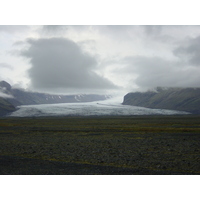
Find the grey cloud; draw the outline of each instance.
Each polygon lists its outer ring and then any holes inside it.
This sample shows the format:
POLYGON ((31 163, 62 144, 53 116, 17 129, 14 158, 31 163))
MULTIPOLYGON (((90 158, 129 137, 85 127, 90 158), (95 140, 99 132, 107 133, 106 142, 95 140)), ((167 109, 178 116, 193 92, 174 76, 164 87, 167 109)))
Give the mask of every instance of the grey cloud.
POLYGON ((176 40, 175 35, 173 34, 168 33, 169 30, 173 31, 174 28, 176 30, 177 27, 176 26, 172 26, 166 25, 168 26, 160 25, 144 25, 146 26, 141 26, 144 30, 144 32, 147 38, 152 40, 156 40, 154 41, 168 44, 173 44, 176 40))
POLYGON ((134 57, 130 57, 125 59, 126 67, 124 73, 130 74, 137 75, 135 82, 140 88, 147 89, 154 88, 158 86, 167 87, 199 87, 200 85, 200 81, 199 76, 200 70, 198 69, 188 69, 185 64, 179 61, 171 61, 158 57, 152 57, 136 56, 134 57))
POLYGON ((0 68, 3 68, 12 70, 14 68, 12 66, 6 63, 0 63, 0 68))
POLYGON ((0 25, 0 32, 6 32, 11 33, 20 32, 24 30, 28 30, 29 28, 29 26, 23 25, 18 26, 20 25, 0 25))
POLYGON ((127 40, 131 38, 130 37, 129 32, 133 31, 138 28, 136 27, 138 26, 124 25, 104 25, 100 26, 93 26, 93 29, 96 29, 100 34, 105 35, 107 36, 105 37, 109 37, 115 40, 119 40, 119 41, 123 40, 127 40))
POLYGON ((42 31, 46 33, 50 33, 53 34, 57 33, 61 33, 65 32, 70 29, 74 29, 78 31, 80 31, 88 29, 91 26, 87 25, 89 26, 81 25, 46 25, 42 26, 42 31))
POLYGON ((99 28, 105 30, 103 31, 107 30, 107 32, 111 32, 113 35, 113 33, 116 34, 123 34, 130 33, 130 31, 136 32, 140 32, 141 30, 141 34, 143 31, 145 34, 150 36, 151 35, 157 35, 161 34, 162 28, 164 26, 158 25, 140 25, 142 26, 136 25, 109 25, 105 26, 99 26, 99 28))
POLYGON ((148 43, 153 41, 157 43, 162 43, 167 44, 175 42, 176 39, 175 39, 173 34, 168 33, 168 29, 172 31, 174 28, 176 31, 176 26, 172 26, 154 25, 115 25, 113 26, 109 25, 107 26, 94 26, 103 34, 105 34, 110 37, 120 41, 122 40, 126 40, 129 42, 133 42, 133 46, 134 44, 133 40, 138 40, 145 41, 145 43, 148 43))
POLYGON ((186 39, 184 42, 185 43, 179 46, 179 47, 174 50, 174 55, 180 58, 189 64, 195 66, 200 66, 200 35, 199 37, 186 39))
POLYGON ((131 27, 135 27, 136 26, 126 25, 108 25, 104 26, 97 26, 101 28, 103 27, 107 29, 107 30, 114 31, 114 32, 119 31, 119 32, 127 30, 131 28, 131 27))
POLYGON ((27 40, 30 46, 27 50, 22 51, 22 55, 30 59, 30 62, 32 66, 28 72, 30 77, 33 88, 38 89, 48 89, 54 90, 62 88, 65 89, 70 88, 87 90, 88 89, 108 89, 115 88, 114 84, 102 77, 98 75, 93 71, 97 67, 97 62, 95 58, 83 52, 77 44, 70 40, 62 38, 52 38, 50 39, 27 40))
POLYGON ((144 29, 146 34, 149 35, 157 35, 161 33, 162 29, 163 26, 159 25, 146 25, 141 27, 145 28, 144 29))
POLYGON ((42 30, 45 32, 51 32, 49 33, 54 32, 59 32, 62 31, 60 32, 65 31, 68 29, 68 26, 62 25, 44 25, 43 27, 42 25, 42 30))

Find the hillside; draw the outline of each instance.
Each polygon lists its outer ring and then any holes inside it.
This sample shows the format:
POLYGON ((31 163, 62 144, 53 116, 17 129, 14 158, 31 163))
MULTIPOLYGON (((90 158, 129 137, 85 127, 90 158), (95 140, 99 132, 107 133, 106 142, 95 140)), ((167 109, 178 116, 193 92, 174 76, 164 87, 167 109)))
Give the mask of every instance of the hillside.
MULTIPOLYGON (((11 93, 15 98, 21 105, 27 105, 46 104, 65 103, 66 103, 87 102, 103 100, 107 99, 107 96, 103 95, 90 94, 84 95, 54 95, 50 94, 33 92, 29 92, 18 89, 12 89, 12 93, 11 93)), ((15 102, 15 106, 17 103, 18 102, 15 102)), ((10 101, 13 101, 11 98, 10 101)))
POLYGON ((166 109, 184 111, 190 112, 194 114, 200 114, 200 88, 164 88, 158 87, 155 91, 139 92, 129 93, 126 95, 124 97, 123 105, 129 105, 138 106, 157 109, 166 109))
POLYGON ((80 95, 55 95, 44 93, 32 92, 26 91, 22 89, 18 89, 12 88, 10 84, 4 81, 1 81, 0 84, 0 92, 4 94, 13 96, 15 98, 8 98, 7 101, 16 106, 21 105, 27 105, 44 104, 63 103, 68 103, 83 102, 87 102, 103 100, 104 100, 110 97, 103 95, 92 94, 80 95))
POLYGON ((14 106, 9 102, 7 102, 9 101, 1 97, 0 98, 0 116, 6 115, 7 114, 16 110, 15 106, 14 106))

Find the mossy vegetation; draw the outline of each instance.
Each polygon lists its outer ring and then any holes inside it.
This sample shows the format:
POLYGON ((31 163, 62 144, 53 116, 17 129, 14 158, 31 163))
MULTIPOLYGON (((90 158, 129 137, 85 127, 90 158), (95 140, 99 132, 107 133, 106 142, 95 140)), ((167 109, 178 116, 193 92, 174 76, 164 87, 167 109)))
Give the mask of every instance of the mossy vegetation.
MULTIPOLYGON (((94 165, 99 167, 106 166, 116 167, 122 169, 129 169, 129 174, 200 174, 200 120, 199 116, 186 115, 188 116, 146 116, 124 117, 60 117, 54 118, 50 117, 46 118, 5 118, 0 119, 0 156, 8 156, 24 158, 35 159, 42 161, 48 161, 94 165)), ((30 170, 27 174, 31 173, 30 170)), ((70 172, 75 174, 76 172, 70 172)))

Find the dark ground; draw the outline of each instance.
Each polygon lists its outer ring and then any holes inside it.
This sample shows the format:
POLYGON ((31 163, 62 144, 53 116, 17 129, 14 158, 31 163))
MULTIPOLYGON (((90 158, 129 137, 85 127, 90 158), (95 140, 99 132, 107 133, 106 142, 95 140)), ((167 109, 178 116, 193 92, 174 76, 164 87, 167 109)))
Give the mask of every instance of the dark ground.
POLYGON ((133 174, 138 175, 196 175, 200 174, 200 116, 196 115, 186 115, 182 116, 143 116, 121 117, 62 117, 30 118, 4 118, 0 119, 0 175, 51 175, 92 175, 96 174, 101 175, 129 175, 133 174))

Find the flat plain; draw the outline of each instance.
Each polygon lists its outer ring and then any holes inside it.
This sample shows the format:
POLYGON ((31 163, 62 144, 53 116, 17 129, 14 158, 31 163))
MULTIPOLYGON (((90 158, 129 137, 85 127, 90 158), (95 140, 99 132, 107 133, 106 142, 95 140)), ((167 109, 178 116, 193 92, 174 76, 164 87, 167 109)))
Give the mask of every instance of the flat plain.
POLYGON ((121 175, 196 175, 200 174, 200 115, 188 115, 162 116, 157 115, 153 116, 116 116, 86 117, 49 117, 27 118, 0 118, 0 174, 3 175, 121 175))

